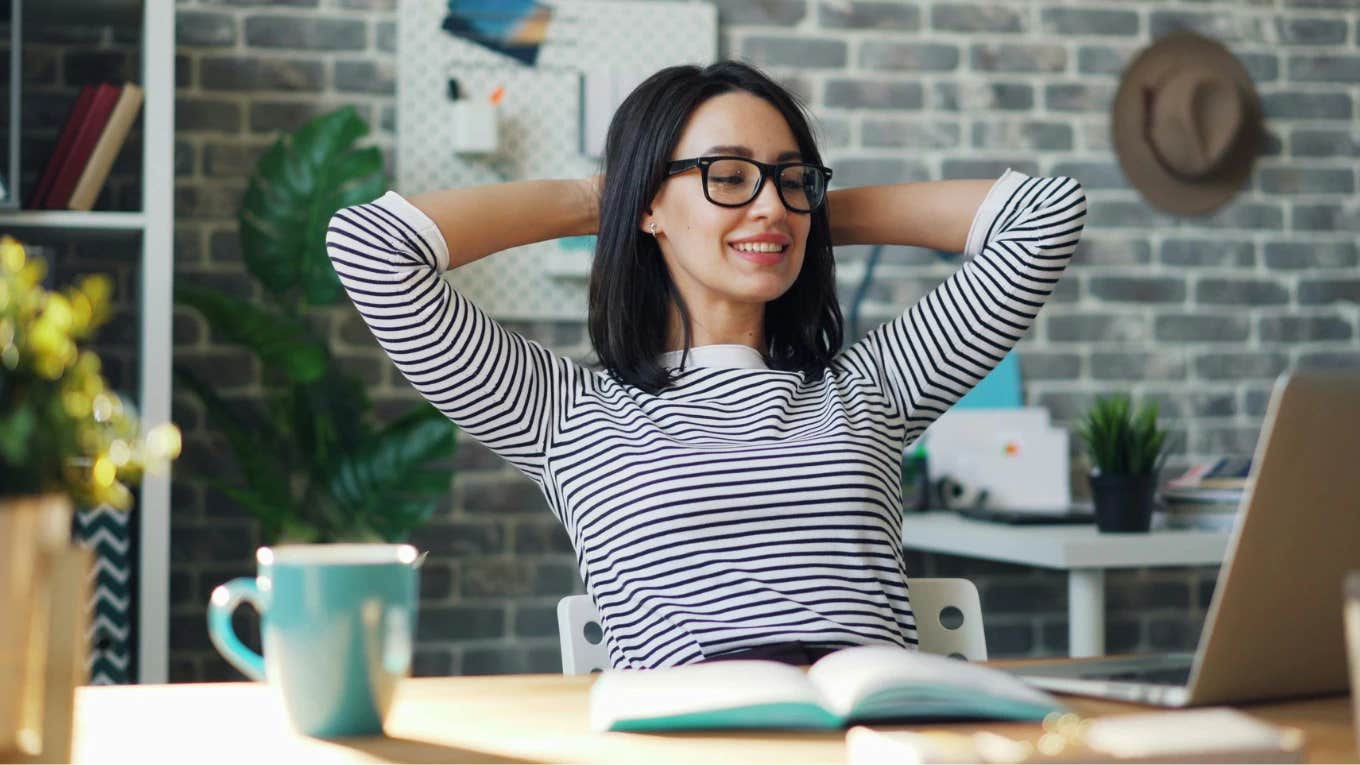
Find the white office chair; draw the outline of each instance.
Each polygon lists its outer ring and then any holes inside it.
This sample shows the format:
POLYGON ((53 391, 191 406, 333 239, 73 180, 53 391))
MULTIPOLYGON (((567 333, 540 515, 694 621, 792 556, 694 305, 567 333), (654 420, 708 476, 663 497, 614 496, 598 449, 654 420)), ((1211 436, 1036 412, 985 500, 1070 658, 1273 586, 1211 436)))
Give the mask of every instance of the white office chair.
MULTIPOLYGON (((911 605, 916 619, 920 651, 974 661, 982 661, 988 658, 979 596, 975 586, 970 580, 955 578, 913 578, 908 580, 911 605)), ((564 675, 580 675, 607 669, 610 664, 596 610, 588 594, 563 597, 557 608, 563 671, 564 675)))

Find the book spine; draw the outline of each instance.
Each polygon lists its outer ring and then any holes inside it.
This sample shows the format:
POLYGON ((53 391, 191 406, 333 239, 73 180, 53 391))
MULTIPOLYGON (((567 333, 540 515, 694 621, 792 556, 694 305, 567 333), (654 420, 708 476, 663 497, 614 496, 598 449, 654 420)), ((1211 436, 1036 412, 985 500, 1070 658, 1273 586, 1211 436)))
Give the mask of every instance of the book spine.
POLYGON ((90 156, 85 168, 76 184, 67 207, 72 210, 89 211, 105 182, 114 161, 125 142, 128 133, 138 113, 142 100, 142 89, 135 84, 127 83, 123 87, 116 105, 90 156))
POLYGON ((70 151, 54 181, 43 206, 47 209, 64 209, 98 139, 117 101, 120 87, 106 83, 99 86, 94 95, 86 118, 82 123, 72 142, 70 151))
POLYGON ((91 85, 84 85, 81 90, 69 113, 52 154, 47 163, 39 180, 26 205, 27 209, 38 209, 42 207, 60 168, 69 153, 72 142, 87 114, 95 88, 91 85))

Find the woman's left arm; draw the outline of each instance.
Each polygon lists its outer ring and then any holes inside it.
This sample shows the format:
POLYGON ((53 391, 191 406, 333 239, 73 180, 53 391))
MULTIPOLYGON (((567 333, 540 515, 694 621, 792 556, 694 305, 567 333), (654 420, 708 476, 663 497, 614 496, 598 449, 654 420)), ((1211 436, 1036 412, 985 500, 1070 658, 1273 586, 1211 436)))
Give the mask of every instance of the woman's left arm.
POLYGON ((874 244, 909 245, 956 253, 964 251, 971 225, 978 210, 996 179, 982 180, 949 180, 857 187, 832 191, 827 194, 828 214, 833 245, 874 244))

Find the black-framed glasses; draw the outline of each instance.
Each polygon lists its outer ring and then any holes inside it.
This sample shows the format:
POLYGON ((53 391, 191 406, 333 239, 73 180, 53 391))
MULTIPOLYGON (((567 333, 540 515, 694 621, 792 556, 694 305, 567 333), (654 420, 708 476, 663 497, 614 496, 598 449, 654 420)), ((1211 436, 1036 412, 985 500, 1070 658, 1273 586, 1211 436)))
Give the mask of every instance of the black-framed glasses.
POLYGON ((711 203, 725 207, 740 207, 750 203, 758 196, 767 178, 774 176, 779 197, 787 209, 794 212, 807 213, 816 209, 823 203, 832 170, 826 167, 802 162, 767 164, 744 157, 717 155, 671 161, 668 167, 668 177, 696 168, 700 169, 705 197, 711 203))

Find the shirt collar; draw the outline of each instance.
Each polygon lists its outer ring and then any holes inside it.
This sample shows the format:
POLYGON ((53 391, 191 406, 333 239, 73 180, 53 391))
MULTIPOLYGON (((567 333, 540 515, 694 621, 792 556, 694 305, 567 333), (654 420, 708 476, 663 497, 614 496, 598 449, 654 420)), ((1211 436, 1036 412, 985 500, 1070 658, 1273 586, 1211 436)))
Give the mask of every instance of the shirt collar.
MULTIPOLYGON (((736 344, 716 344, 690 348, 685 368, 705 367, 731 369, 769 369, 758 350, 748 346, 736 344)), ((679 369, 683 351, 669 351, 660 355, 660 362, 666 369, 679 369)))

